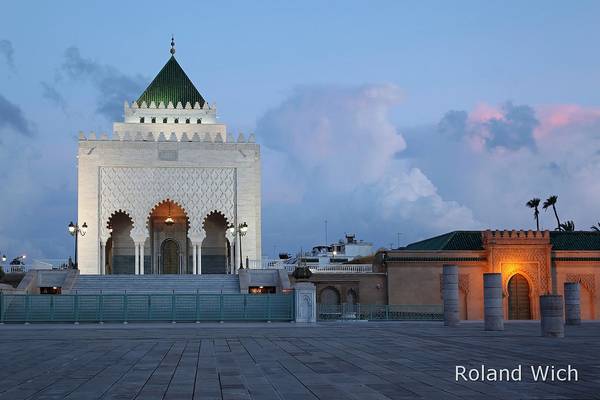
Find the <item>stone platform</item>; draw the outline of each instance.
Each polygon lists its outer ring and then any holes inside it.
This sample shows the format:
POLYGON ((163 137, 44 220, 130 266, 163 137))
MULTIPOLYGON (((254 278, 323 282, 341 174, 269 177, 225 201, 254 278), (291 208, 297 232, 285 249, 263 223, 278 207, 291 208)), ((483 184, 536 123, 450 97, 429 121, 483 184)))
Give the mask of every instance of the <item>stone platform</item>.
POLYGON ((456 328, 444 328, 440 322, 347 322, 306 325, 288 323, 256 324, 156 324, 0 325, 1 372, 0 381, 0 399, 205 399, 361 399, 591 399, 600 397, 600 323, 586 323, 577 327, 568 326, 564 339, 539 337, 539 322, 508 322, 504 332, 483 332, 483 323, 465 323, 456 328), (490 368, 515 368, 519 363, 524 366, 523 381, 495 383, 473 382, 455 383, 455 364, 478 367, 483 363, 490 368), (579 382, 534 383, 525 371, 525 366, 536 365, 565 366, 569 364, 579 371, 579 382))

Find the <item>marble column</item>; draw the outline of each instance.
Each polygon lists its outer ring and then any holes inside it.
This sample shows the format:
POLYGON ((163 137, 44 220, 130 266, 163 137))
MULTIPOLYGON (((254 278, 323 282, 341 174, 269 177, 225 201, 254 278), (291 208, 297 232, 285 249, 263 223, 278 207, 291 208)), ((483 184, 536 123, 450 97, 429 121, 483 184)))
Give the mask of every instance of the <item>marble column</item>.
POLYGON ((194 275, 197 274, 197 247, 198 247, 196 243, 192 243, 193 253, 193 273, 194 275))
POLYGON ((139 245, 138 243, 134 243, 135 251, 134 273, 136 275, 140 274, 139 273, 139 264, 140 266, 139 259, 139 245))
POLYGON ((197 247, 197 266, 198 272, 197 270, 198 275, 202 274, 202 255, 201 244, 198 244, 197 247))
POLYGON ((443 265, 443 296, 444 318, 444 325, 452 327, 458 325, 459 321, 459 299, 458 276, 458 265, 443 265))
POLYGON ((486 331, 500 331, 504 330, 503 317, 504 314, 502 296, 502 277, 501 273, 483 273, 484 293, 484 325, 486 331))
POLYGON ((100 246, 100 272, 101 276, 106 274, 106 269, 105 271, 106 265, 106 246, 104 241, 101 241, 100 246))
POLYGON ((540 318, 541 336, 546 337, 564 337, 564 329, 563 296, 559 295, 541 295, 539 299, 541 319, 540 318))
POLYGON ((229 231, 227 231, 226 235, 226 239, 227 239, 229 243, 229 248, 228 259, 229 265, 227 266, 230 274, 234 274, 235 254, 235 249, 236 249, 234 241, 234 236, 229 233, 229 231))
POLYGON ((580 291, 580 284, 576 282, 565 282, 564 285, 565 314, 565 321, 566 325, 580 325, 581 323, 580 291))
POLYGON ((140 262, 139 271, 140 275, 144 275, 145 270, 144 249, 145 241, 139 244, 139 254, 140 262))

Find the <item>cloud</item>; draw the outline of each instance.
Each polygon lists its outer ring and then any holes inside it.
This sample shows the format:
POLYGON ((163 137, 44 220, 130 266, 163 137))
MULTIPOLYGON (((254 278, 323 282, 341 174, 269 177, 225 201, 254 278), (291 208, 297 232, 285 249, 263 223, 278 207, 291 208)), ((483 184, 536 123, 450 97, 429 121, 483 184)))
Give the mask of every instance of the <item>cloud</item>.
MULTIPOLYGON (((453 199, 472 210, 476 219, 488 228, 532 229, 530 210, 523 205, 532 197, 545 198, 553 193, 559 196, 558 212, 562 220, 575 220, 577 228, 586 229, 600 217, 598 202, 600 195, 600 137, 600 108, 571 105, 526 105, 516 106, 506 102, 502 107, 479 106, 469 111, 455 111, 446 113, 437 125, 426 128, 404 130, 412 163, 422 171, 437 187, 439 193, 445 198, 453 199)), ((542 213, 542 226, 549 229, 556 228, 552 216, 542 213)))
POLYGON ((58 106, 64 111, 66 108, 66 101, 62 94, 56 89, 56 87, 44 81, 40 82, 42 89, 42 97, 48 100, 58 106))
POLYGON ((441 133, 457 139, 463 138, 469 142, 474 149, 493 151, 512 151, 522 149, 536 150, 534 134, 539 125, 534 109, 527 105, 515 105, 511 102, 506 102, 497 109, 484 104, 480 105, 469 115, 464 111, 458 111, 452 110, 446 113, 438 125, 438 129, 441 133))
POLYGON ((4 40, 0 40, 0 53, 6 62, 8 66, 12 68, 13 69, 15 68, 14 63, 14 48, 11 41, 3 39, 4 40))
POLYGON ((408 239, 416 239, 428 233, 467 227, 479 227, 470 210, 454 201, 443 199, 428 176, 403 155, 407 147, 405 140, 388 116, 391 109, 401 104, 402 92, 398 87, 391 85, 366 85, 355 87, 329 86, 309 86, 297 88, 277 107, 267 112, 258 122, 256 132, 263 146, 263 155, 265 219, 265 248, 275 241, 281 246, 284 237, 297 238, 306 245, 313 245, 322 239, 320 224, 327 218, 333 231, 337 230, 338 235, 354 230, 362 237, 386 245, 399 229, 408 239), (287 229, 297 227, 295 233, 287 229))
POLYGON ((0 93, 0 129, 8 128, 17 133, 27 136, 32 136, 34 132, 32 124, 25 118, 20 107, 11 102, 0 93))
POLYGON ((70 47, 65 52, 64 57, 64 61, 61 67, 61 72, 68 78, 75 81, 86 81, 91 83, 98 91, 97 103, 97 112, 104 116, 110 121, 115 121, 122 117, 122 106, 124 101, 131 101, 139 96, 142 91, 147 80, 140 75, 130 76, 121 72, 113 66, 102 64, 90 59, 82 57, 77 47, 70 47))

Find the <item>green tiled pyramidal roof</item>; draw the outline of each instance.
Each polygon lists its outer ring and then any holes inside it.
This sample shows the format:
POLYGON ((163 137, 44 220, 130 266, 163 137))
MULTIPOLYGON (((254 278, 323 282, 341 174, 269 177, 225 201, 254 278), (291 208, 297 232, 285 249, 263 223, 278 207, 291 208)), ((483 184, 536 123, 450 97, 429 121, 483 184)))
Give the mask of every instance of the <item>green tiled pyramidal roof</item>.
POLYGON ((482 236, 481 231, 454 231, 445 234, 410 244, 404 249, 409 250, 427 250, 431 251, 456 250, 483 250, 482 236))
POLYGON ((153 101, 157 107, 163 101, 165 108, 170 101, 175 107, 179 101, 184 108, 188 101, 193 107, 197 101, 201 107, 206 103, 204 99, 173 56, 171 56, 169 60, 150 84, 136 102, 140 105, 144 102, 149 106, 153 101))
MULTIPOLYGON (((454 231, 448 233, 427 239, 407 245, 404 249, 409 250, 438 251, 459 251, 463 250, 472 251, 483 250, 482 231, 454 231)), ((555 231, 550 231, 550 241, 552 245, 552 249, 558 251, 600 251, 600 232, 584 231, 567 232, 555 231)))

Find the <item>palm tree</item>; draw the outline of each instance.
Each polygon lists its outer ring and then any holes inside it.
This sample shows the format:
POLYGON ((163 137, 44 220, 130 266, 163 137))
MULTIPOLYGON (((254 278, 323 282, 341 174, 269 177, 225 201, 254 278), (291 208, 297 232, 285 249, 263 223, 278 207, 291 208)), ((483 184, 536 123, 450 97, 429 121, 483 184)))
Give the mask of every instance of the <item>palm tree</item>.
POLYGON ((534 218, 536 222, 536 228, 539 232, 539 211, 538 207, 540 203, 541 200, 538 198, 533 198, 526 203, 526 206, 534 209, 534 218))
POLYGON ((560 224, 560 228, 559 230, 567 232, 574 232, 575 230, 575 226, 574 221, 570 220, 560 224))
POLYGON ((598 222, 596 227, 596 225, 595 225, 591 227, 592 231, 600 232, 600 222, 598 222))
POLYGON ((546 210, 550 207, 553 209, 555 217, 557 221, 557 230, 561 230, 561 225, 556 209, 556 205, 558 197, 559 196, 553 195, 552 195, 545 201, 543 205, 543 209, 546 210))

